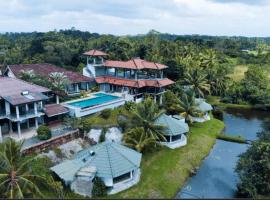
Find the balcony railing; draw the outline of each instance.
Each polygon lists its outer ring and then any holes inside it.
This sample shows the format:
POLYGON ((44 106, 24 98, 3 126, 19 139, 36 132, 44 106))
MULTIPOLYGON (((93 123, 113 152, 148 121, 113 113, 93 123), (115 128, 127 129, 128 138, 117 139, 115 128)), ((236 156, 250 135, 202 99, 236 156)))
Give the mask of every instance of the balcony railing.
MULTIPOLYGON (((26 113, 20 113, 19 116, 19 120, 22 120, 31 118, 41 115, 45 114, 40 111, 42 110, 38 110, 37 113, 37 115, 34 110, 30 110, 26 113)), ((13 113, 12 113, 6 117, 13 121, 17 121, 18 120, 17 118, 17 114, 13 113)))

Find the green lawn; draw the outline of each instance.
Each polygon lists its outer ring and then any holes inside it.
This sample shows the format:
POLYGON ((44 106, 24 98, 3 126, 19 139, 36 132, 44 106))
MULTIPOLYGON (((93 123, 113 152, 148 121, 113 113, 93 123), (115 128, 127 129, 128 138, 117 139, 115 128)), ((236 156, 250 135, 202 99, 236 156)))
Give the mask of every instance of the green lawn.
POLYGON ((95 126, 108 126, 106 127, 117 126, 118 124, 117 119, 119 115, 120 114, 125 116, 129 116, 130 114, 123 106, 112 110, 111 109, 111 114, 109 118, 107 119, 102 118, 99 113, 95 114, 91 116, 87 117, 84 118, 85 123, 89 124, 94 127, 95 126))
POLYGON ((173 198, 186 181, 190 176, 190 171, 201 164, 202 160, 208 155, 214 144, 216 139, 216 135, 224 128, 224 123, 216 119, 213 119, 204 123, 197 123, 191 126, 191 130, 188 137, 188 145, 178 149, 172 150, 164 147, 159 151, 149 154, 143 156, 142 164, 141 165, 142 173, 140 182, 135 186, 130 189, 108 197, 111 198, 173 198))
POLYGON ((246 71, 248 70, 248 66, 246 65, 237 65, 234 67, 233 74, 232 72, 229 76, 232 80, 237 81, 239 81, 243 79, 246 71))

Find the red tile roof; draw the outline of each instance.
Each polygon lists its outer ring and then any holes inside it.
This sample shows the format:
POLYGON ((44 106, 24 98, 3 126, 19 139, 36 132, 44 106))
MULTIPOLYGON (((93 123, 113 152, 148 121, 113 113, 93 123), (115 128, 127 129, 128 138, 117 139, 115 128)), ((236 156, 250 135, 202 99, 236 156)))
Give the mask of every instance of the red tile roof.
POLYGON ((159 80, 133 80, 120 78, 112 77, 104 76, 106 77, 98 77, 96 78, 96 82, 100 84, 101 83, 107 83, 117 85, 140 88, 145 87, 164 87, 170 85, 174 83, 173 81, 167 78, 159 80))
POLYGON ((50 64, 45 63, 43 64, 25 64, 13 65, 9 65, 9 67, 16 77, 18 77, 19 73, 24 70, 25 71, 29 70, 33 70, 34 73, 43 76, 49 77, 49 74, 53 72, 60 72, 65 74, 71 83, 85 82, 89 82, 94 81, 94 79, 84 76, 76 72, 66 70, 66 69, 50 64))
POLYGON ((63 106, 59 104, 48 104, 44 106, 44 111, 47 116, 50 117, 58 115, 65 114, 69 112, 69 110, 63 106))
POLYGON ((135 58, 127 61, 122 61, 106 60, 104 65, 107 67, 127 68, 130 69, 154 69, 158 70, 167 68, 167 66, 165 65, 153 62, 146 61, 139 58, 135 58))
POLYGON ((93 56, 106 56, 109 55, 105 53, 105 52, 97 50, 91 50, 86 52, 82 55, 93 56))

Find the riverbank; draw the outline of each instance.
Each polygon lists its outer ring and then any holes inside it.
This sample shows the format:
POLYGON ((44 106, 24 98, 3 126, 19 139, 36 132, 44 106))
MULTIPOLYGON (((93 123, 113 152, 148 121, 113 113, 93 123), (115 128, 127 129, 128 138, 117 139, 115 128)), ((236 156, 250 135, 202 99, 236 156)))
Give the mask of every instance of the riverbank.
POLYGON ((144 155, 141 166, 142 172, 140 183, 130 189, 109 197, 110 198, 174 198, 177 193, 191 175, 192 171, 201 164, 203 160, 209 153, 215 143, 217 134, 221 132, 224 128, 224 124, 221 120, 213 119, 204 123, 199 123, 193 124, 190 128, 190 132, 188 136, 188 144, 184 147, 178 149, 172 150, 164 147, 159 151, 149 154, 144 155))
POLYGON ((221 109, 231 108, 242 109, 248 109, 265 110, 270 110, 270 105, 264 105, 256 104, 258 105, 244 104, 236 104, 228 103, 224 103, 220 101, 220 97, 216 96, 208 96, 207 98, 207 102, 213 106, 215 106, 221 109))

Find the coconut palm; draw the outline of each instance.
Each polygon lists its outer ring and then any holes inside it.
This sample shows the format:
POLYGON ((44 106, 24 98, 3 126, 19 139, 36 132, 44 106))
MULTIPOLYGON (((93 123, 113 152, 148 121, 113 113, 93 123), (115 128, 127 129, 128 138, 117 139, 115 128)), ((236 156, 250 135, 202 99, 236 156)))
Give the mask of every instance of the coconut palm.
POLYGON ((191 90, 193 90, 198 97, 204 97, 204 93, 210 93, 210 86, 207 82, 206 75, 202 73, 203 72, 198 69, 193 69, 186 73, 186 74, 184 78, 185 84, 187 84, 191 90))
POLYGON ((149 97, 147 98, 146 98, 144 102, 137 104, 135 109, 131 112, 133 113, 132 123, 134 127, 142 127, 147 135, 157 140, 164 140, 163 132, 164 128, 164 126, 159 125, 155 124, 156 119, 164 112, 163 110, 159 110, 158 105, 149 97))
POLYGON ((180 107, 181 111, 180 115, 184 117, 186 122, 188 123, 192 123, 193 121, 193 117, 196 117, 204 115, 197 109, 197 105, 195 101, 195 96, 193 91, 188 91, 181 96, 180 101, 180 107))
POLYGON ((29 197, 33 198, 38 197, 43 197, 43 196, 37 184, 39 182, 44 182, 46 181, 45 177, 34 174, 33 173, 30 166, 31 162, 35 160, 38 157, 31 157, 31 158, 23 156, 21 151, 23 142, 17 143, 13 140, 9 139, 2 144, 0 154, 0 197, 13 199, 14 198, 24 198, 29 197))
POLYGON ((154 145, 156 144, 156 140, 152 137, 148 135, 145 131, 143 127, 138 127, 131 129, 126 133, 124 135, 123 140, 126 145, 137 150, 139 152, 143 152, 146 147, 149 146, 154 145))
POLYGON ((66 87, 69 83, 69 81, 67 77, 64 73, 60 72, 53 72, 49 74, 50 79, 52 83, 53 89, 57 90, 58 91, 63 91, 67 88, 66 87))
POLYGON ((19 74, 19 78, 26 81, 32 81, 30 80, 36 77, 36 76, 33 70, 21 70, 19 74))

